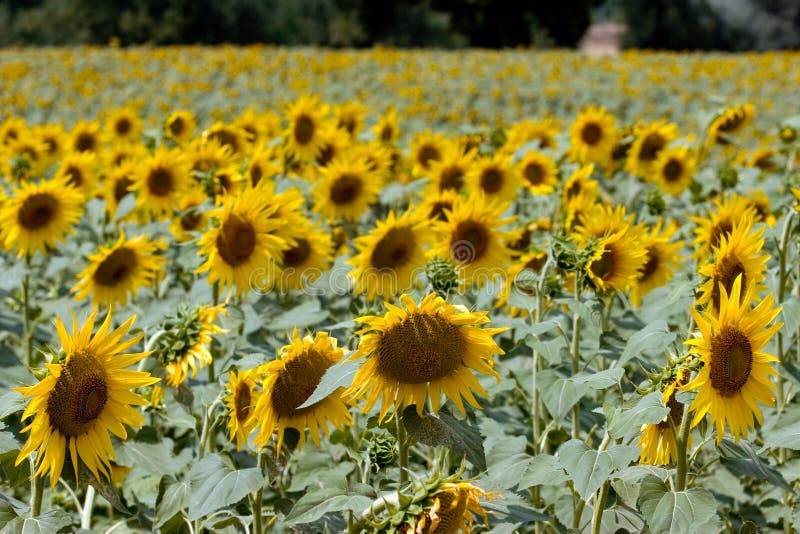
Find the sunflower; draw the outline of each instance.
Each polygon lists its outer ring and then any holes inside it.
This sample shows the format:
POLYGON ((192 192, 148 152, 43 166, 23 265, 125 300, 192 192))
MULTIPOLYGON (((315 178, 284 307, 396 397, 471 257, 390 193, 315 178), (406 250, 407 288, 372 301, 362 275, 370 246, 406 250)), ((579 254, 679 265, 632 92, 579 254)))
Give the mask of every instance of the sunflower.
MULTIPOLYGON (((501 308, 507 304, 513 292, 517 294, 521 293, 528 297, 534 296, 538 276, 548 259, 547 251, 535 250, 524 254, 508 269, 503 281, 503 286, 497 295, 495 308, 501 308)), ((512 317, 527 315, 530 310, 511 307, 510 312, 512 317)))
MULTIPOLYGON (((253 109, 248 108, 238 117, 232 122, 230 126, 241 133, 248 145, 257 145, 269 139, 270 134, 274 133, 273 127, 268 121, 264 121, 253 109)), ((281 119, 278 118, 278 124, 281 119)))
POLYGON ((515 123, 506 131, 506 141, 503 147, 504 152, 512 153, 524 145, 533 141, 538 141, 538 148, 555 150, 557 146, 556 138, 559 132, 559 126, 553 119, 546 119, 541 121, 524 120, 515 123))
POLYGON ((521 183, 534 195, 545 195, 553 192, 558 184, 559 171, 555 163, 552 158, 540 152, 530 151, 524 155, 520 161, 516 164, 516 169, 519 174, 521 183))
POLYGON ((335 159, 341 156, 344 151, 350 146, 351 140, 346 131, 338 128, 330 128, 320 134, 322 139, 321 146, 314 161, 320 167, 325 167, 335 159))
POLYGON ((510 202, 517 197, 520 184, 519 174, 512 171, 508 158, 497 152, 492 156, 487 156, 476 160, 467 174, 466 181, 470 192, 482 192, 487 199, 496 199, 500 202, 510 202))
POLYGON ((289 106, 286 113, 288 128, 285 134, 287 151, 299 160, 307 162, 313 161, 319 154, 323 147, 324 140, 322 135, 330 125, 327 120, 328 112, 328 106, 320 102, 318 97, 301 97, 289 106))
POLYGON ((431 192, 449 190, 461 191, 465 183, 467 173, 471 166, 476 153, 475 149, 465 153, 459 145, 455 143, 447 143, 443 148, 440 159, 430 161, 427 176, 431 179, 427 189, 431 192))
POLYGON ((693 308, 692 313, 702 336, 685 341, 704 364, 697 377, 681 389, 698 391, 689 409, 694 415, 691 426, 697 425, 708 413, 717 431, 717 444, 723 440, 726 422, 736 441, 741 436, 747 437, 748 430, 754 427, 754 418, 761 424, 762 414, 757 402, 772 406, 775 401, 774 392, 776 388, 769 377, 778 373, 771 363, 779 361, 775 357, 762 351, 771 338, 781 327, 782 323, 769 324, 780 312, 780 307, 773 307, 774 301, 771 293, 756 306, 752 307, 755 284, 749 284, 742 299, 742 280, 739 276, 734 283, 729 294, 725 287, 720 288, 720 309, 718 317, 708 311, 702 316, 693 308))
POLYGON ((87 199, 94 196, 97 180, 97 169, 96 154, 89 152, 73 152, 66 156, 59 167, 54 176, 57 179, 62 179, 70 186, 80 191, 87 199))
POLYGON ((646 251, 641 245, 637 237, 624 229, 599 240, 597 250, 587 263, 585 269, 588 278, 600 292, 615 291, 623 291, 634 285, 646 260, 646 251))
POLYGON ((487 492, 469 482, 448 482, 441 484, 427 495, 426 499, 422 502, 423 510, 416 517, 402 526, 400 532, 404 534, 448 534, 469 533, 473 532, 473 514, 481 515, 488 529, 488 514, 481 504, 480 499, 496 499, 500 494, 493 492, 487 492))
POLYGON ((566 205, 574 198, 582 195, 593 199, 597 197, 599 185, 596 180, 591 179, 595 169, 593 164, 584 165, 575 170, 563 184, 562 193, 562 204, 566 205))
POLYGON ((416 134, 411 144, 411 156, 414 163, 412 172, 415 177, 428 176, 433 162, 441 160, 445 149, 449 143, 446 137, 441 134, 433 134, 429 131, 427 131, 416 134))
POLYGON ((126 107, 111 112, 110 116, 106 124, 106 130, 110 139, 114 141, 138 141, 141 136, 142 130, 142 121, 138 114, 135 110, 126 107))
POLYGON ((757 168, 764 172, 775 172, 779 171, 781 165, 778 160, 778 155, 772 148, 764 147, 754 151, 744 162, 746 166, 757 168))
POLYGON ((137 206, 156 216, 171 214, 179 200, 183 195, 190 183, 190 169, 182 153, 161 148, 139 164, 135 182, 129 189, 137 192, 137 206))
POLYGON ((192 138, 196 125, 196 120, 194 115, 191 111, 183 110, 177 110, 170 115, 164 123, 164 131, 167 138, 172 140, 179 144, 183 144, 192 138))
POLYGON ((477 287, 482 287, 487 281, 495 278, 503 273, 506 265, 510 263, 511 251, 506 245, 515 238, 513 234, 499 229, 513 218, 500 219, 507 206, 493 201, 487 201, 481 194, 465 199, 459 199, 455 202, 451 211, 447 212, 447 221, 434 221, 434 229, 441 237, 441 241, 432 249, 432 253, 441 258, 449 259, 458 266, 464 281, 469 281, 477 287))
POLYGON ((207 196, 197 187, 193 187, 182 196, 177 207, 178 212, 173 218, 171 226, 171 230, 177 241, 184 242, 195 240, 193 233, 201 232, 205 229, 208 219, 206 212, 203 208, 204 203, 208 200, 207 196))
POLYGON ((348 101, 334 107, 333 113, 337 121, 337 128, 346 131, 351 139, 356 139, 364 124, 364 119, 366 112, 366 107, 362 104, 356 101, 348 101))
POLYGON ((772 212, 770 198, 760 189, 749 192, 748 199, 751 203, 752 207, 756 210, 756 222, 762 222, 773 228, 776 223, 776 219, 774 213, 772 212))
POLYGON ((253 416, 253 410, 255 406, 255 387, 258 374, 256 368, 244 371, 229 371, 229 381, 226 387, 226 394, 224 402, 229 412, 228 421, 229 441, 236 440, 237 451, 246 443, 250 434, 258 423, 253 416))
POLYGON ((115 144, 101 154, 102 161, 109 167, 117 167, 129 162, 136 162, 147 156, 148 151, 145 145, 131 142, 120 142, 115 144))
POLYGON ((580 113, 570 130, 571 156, 573 160, 582 163, 595 163, 603 167, 609 163, 616 140, 615 127, 615 118, 602 107, 590 106, 580 113))
POLYGON ((221 145, 218 139, 214 139, 198 138, 188 143, 184 150, 185 157, 194 173, 207 173, 221 167, 235 163, 230 147, 221 145))
POLYGON ((260 272, 265 272, 287 246, 286 241, 269 233, 282 225, 269 217, 274 211, 274 207, 267 208, 261 200, 256 190, 248 190, 237 198, 231 199, 222 206, 208 213, 208 217, 216 217, 220 224, 206 231, 198 242, 200 253, 207 257, 206 261, 197 269, 198 273, 209 271, 208 281, 210 285, 219 280, 225 288, 232 288, 235 284, 237 295, 248 292, 253 281, 252 277, 260 272))
POLYGON ((330 233, 306 221, 301 227, 295 230, 293 240, 295 244, 283 250, 280 262, 281 269, 278 275, 278 290, 284 292, 295 289, 302 289, 319 278, 323 272, 329 270, 332 262, 333 246, 330 233))
POLYGON ((563 211, 565 215, 564 226, 567 231, 571 232, 575 230, 579 221, 580 221, 588 214, 594 211, 595 206, 598 202, 596 191, 588 188, 576 195, 572 197, 567 201, 563 211))
POLYGON ((300 236, 306 232, 308 221, 304 208, 306 200, 301 190, 295 186, 276 195, 268 185, 266 181, 263 186, 256 189, 256 194, 261 195, 261 199, 267 211, 270 222, 276 227, 269 233, 284 240, 290 245, 300 236))
POLYGON ((27 133, 29 129, 24 119, 20 117, 11 117, 0 123, 0 145, 7 145, 14 141, 22 138, 27 133))
POLYGON ((315 201, 314 210, 329 219, 342 219, 348 221, 357 221, 368 208, 377 200, 381 185, 381 180, 370 170, 366 160, 343 157, 335 160, 320 171, 322 178, 313 191, 315 201))
MULTIPOLYGON (((637 444, 642 447, 640 454, 640 464, 667 465, 677 461, 677 447, 675 436, 683 418, 685 409, 685 405, 677 401, 675 396, 678 389, 689 381, 690 372, 687 368, 677 369, 677 375, 668 380, 662 391, 662 396, 665 407, 669 408, 669 414, 659 423, 642 425, 640 438, 637 444)), ((692 446, 690 440, 688 447, 692 446)))
POLYGON ((228 315, 224 304, 213 306, 205 305, 189 309, 185 308, 179 310, 177 316, 167 318, 163 326, 164 334, 156 340, 154 354, 165 367, 167 384, 173 387, 178 387, 186 381, 190 372, 193 379, 199 370, 214 361, 208 346, 212 341, 212 335, 227 332, 215 323, 220 315, 228 315))
POLYGON ((676 139, 678 135, 676 124, 659 121, 640 128, 635 133, 635 138, 627 154, 626 169, 635 176, 642 178, 649 178, 653 173, 654 165, 661 151, 665 149, 669 143, 676 139))
POLYGON ((391 104, 372 129, 376 139, 380 142, 386 144, 392 144, 396 142, 400 135, 400 131, 398 127, 399 120, 399 116, 395 106, 391 104))
POLYGON ((108 432, 124 440, 128 436, 123 424, 139 429, 145 421, 141 413, 130 405, 145 406, 147 401, 130 390, 153 384, 159 380, 146 372, 127 370, 129 366, 145 358, 149 353, 123 353, 141 341, 142 334, 122 342, 135 319, 135 315, 111 332, 112 315, 110 311, 96 335, 91 336, 97 311, 93 311, 81 329, 73 314, 73 332, 71 337, 59 317, 55 323, 65 358, 63 363, 45 364, 50 374, 34 386, 16 388, 23 396, 32 398, 22 415, 22 420, 35 417, 22 431, 31 433, 16 459, 16 466, 38 449, 35 476, 42 476, 50 472, 51 489, 55 487, 60 477, 66 457, 70 457, 75 473, 79 472, 79 459, 99 480, 101 472, 106 479, 110 478, 110 461, 116 457, 108 432))
POLYGON ((348 157, 357 159, 360 158, 365 160, 370 170, 385 181, 392 177, 393 157, 395 153, 392 148, 377 141, 369 141, 371 142, 351 145, 347 150, 348 157))
POLYGON ((755 286, 753 290, 754 294, 767 289, 762 283, 765 279, 766 266, 770 256, 762 253, 765 241, 763 237, 764 227, 753 230, 753 223, 751 219, 735 223, 729 235, 721 238, 719 246, 715 250, 715 259, 699 269, 699 274, 707 279, 700 288, 701 294, 697 301, 697 305, 707 305, 710 313, 717 314, 720 309, 720 288, 724 288, 726 292, 731 293, 734 281, 741 277, 741 282, 747 289, 751 284, 755 286))
POLYGON ((32 135, 26 135, 19 139, 14 139, 9 142, 3 159, 8 160, 8 165, 11 169, 6 173, 17 180, 28 179, 32 176, 41 176, 48 167, 47 145, 32 135), (25 162, 25 165, 15 164, 14 162, 22 158, 25 162))
POLYGON ((654 289, 663 285, 671 280, 675 271, 680 270, 683 257, 678 253, 684 246, 683 241, 669 243, 674 233, 674 229, 667 228, 661 231, 662 222, 658 221, 649 234, 644 234, 641 244, 646 252, 645 261, 639 272, 636 282, 631 292, 631 299, 635 306, 641 305, 642 297, 654 289))
POLYGON ((256 150, 248 164, 244 174, 250 185, 254 187, 260 183, 263 178, 266 181, 273 181, 275 176, 281 174, 281 169, 279 164, 275 159, 274 150, 267 148, 262 148, 256 150))
POLYGON ((97 152, 101 147, 101 137, 99 124, 95 121, 91 122, 84 121, 80 121, 76 123, 71 132, 68 144, 68 151, 75 152, 97 152))
POLYGON ((72 290, 78 299, 83 299, 91 293, 93 304, 107 305, 111 307, 126 304, 129 295, 134 297, 141 286, 153 285, 164 268, 164 258, 154 254, 160 249, 167 248, 165 243, 158 241, 148 241, 148 236, 144 235, 127 240, 122 231, 119 238, 111 247, 101 245, 96 253, 88 256, 90 263, 78 276, 79 280, 72 290))
POLYGON ((355 282, 355 292, 366 293, 368 299, 372 300, 379 296, 385 298, 392 297, 401 291, 409 290, 414 284, 418 273, 425 265, 425 249, 430 241, 430 233, 427 220, 420 218, 418 211, 414 215, 410 209, 398 218, 392 210, 384 221, 378 220, 374 229, 367 235, 356 238, 355 242, 357 254, 347 261, 354 267, 350 275, 355 282))
POLYGON ((239 172, 237 166, 233 165, 229 165, 215 170, 202 182, 206 188, 210 196, 214 198, 215 204, 220 205, 228 198, 234 196, 242 191, 246 185, 246 179, 244 175, 239 172))
POLYGON ((67 235, 82 216, 84 205, 84 196, 73 188, 68 186, 64 180, 50 179, 38 183, 26 182, 14 189, 14 196, 8 198, 0 207, 0 225, 6 249, 16 248, 19 257, 31 257, 37 250, 44 253, 67 235))
POLYGON ((67 144, 67 138, 62 125, 55 124, 44 124, 33 127, 31 133, 34 138, 45 145, 45 161, 47 164, 54 163, 62 154, 67 144))
POLYGON ((320 431, 328 436, 330 423, 340 430, 351 424, 352 420, 348 402, 343 398, 343 391, 340 387, 325 398, 307 407, 300 408, 316 389, 327 369, 342 360, 345 351, 337 345, 337 340, 324 332, 317 332, 314 338, 307 336, 300 338, 295 327, 289 344, 279 349, 277 359, 259 368, 264 374, 263 391, 256 402, 253 417, 260 425, 255 441, 259 449, 265 447, 273 434, 277 432, 276 453, 281 451, 286 428, 296 429, 300 434, 298 449, 305 443, 305 432, 307 428, 314 444, 320 446, 320 431))
POLYGON ((754 108, 752 104, 747 104, 727 109, 717 115, 708 128, 708 138, 710 143, 727 143, 726 137, 739 131, 752 121, 754 114, 754 108))
POLYGON ((736 193, 732 193, 728 195, 723 195, 721 199, 714 199, 716 210, 711 212, 707 217, 690 216, 690 219, 698 225, 693 231, 697 235, 692 244, 694 249, 693 257, 697 259, 703 259, 713 254, 715 248, 718 247, 722 238, 729 235, 735 225, 748 219, 757 220, 757 211, 750 200, 736 193))
POLYGON ((490 321, 487 312, 469 312, 464 307, 449 304, 431 292, 418 305, 408 293, 400 296, 401 307, 385 303, 388 310, 384 316, 366 316, 354 319, 367 325, 358 332, 361 337, 358 347, 350 359, 367 358, 357 372, 345 395, 354 398, 365 398, 364 412, 368 411, 381 399, 379 420, 383 421, 392 409, 399 413, 407 406, 415 405, 417 413, 421 416, 429 397, 433 414, 439 413, 442 393, 464 414, 463 400, 476 409, 481 409, 472 392, 487 397, 487 393, 477 381, 474 372, 491 375, 499 379, 499 375, 494 369, 493 355, 504 353, 492 338, 508 328, 480 328, 490 321))
POLYGON ((595 203, 586 211, 580 214, 577 226, 574 230, 575 237, 582 245, 592 238, 598 239, 623 231, 637 239, 643 235, 645 231, 643 224, 636 225, 634 214, 628 215, 624 206, 620 205, 615 206, 605 203, 595 203))
POLYGON ((109 173, 105 179, 103 185, 105 189, 103 196, 105 200, 105 207, 106 211, 112 219, 116 216, 117 209, 121 201, 127 196, 132 194, 130 188, 134 184, 136 169, 136 163, 130 162, 113 168, 108 171, 109 173))
POLYGON ((659 188, 663 191, 677 197, 690 186, 696 169, 695 158, 687 147, 672 147, 661 150, 653 165, 650 179, 655 181, 659 188))
POLYGON ((216 143, 229 151, 231 158, 237 160, 241 157, 248 147, 248 136, 246 131, 236 126, 224 124, 220 122, 216 122, 209 128, 203 132, 202 137, 207 143, 216 143))

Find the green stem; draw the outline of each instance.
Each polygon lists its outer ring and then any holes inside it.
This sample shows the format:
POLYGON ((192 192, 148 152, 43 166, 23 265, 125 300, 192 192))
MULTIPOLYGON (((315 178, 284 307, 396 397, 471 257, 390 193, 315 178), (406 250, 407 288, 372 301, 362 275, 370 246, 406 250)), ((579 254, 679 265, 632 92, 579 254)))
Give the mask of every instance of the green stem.
MULTIPOLYGON (((597 498, 594 504, 594 509, 592 521, 592 534, 599 534, 601 526, 604 508, 607 500, 610 487, 610 480, 606 480, 599 491, 597 498)), ((610 442, 610 436, 606 434, 597 451, 601 452, 605 450, 610 442)))
POLYGON ((84 504, 81 513, 81 528, 84 529, 91 530, 92 515, 94 506, 94 500, 96 492, 95 488, 90 484, 87 488, 84 504))
MULTIPOLYGON (((573 314, 573 326, 571 350, 572 364, 572 372, 573 376, 579 372, 580 362, 580 343, 581 323, 582 319, 579 311, 576 305, 576 309, 573 314)), ((572 407, 572 439, 579 439, 580 431, 580 400, 572 407)), ((580 275, 576 272, 575 279, 575 297, 578 305, 580 302, 581 293, 580 275)))
POLYGON ((30 257, 26 257, 26 270, 22 282, 23 325, 23 336, 25 348, 26 359, 26 363, 29 368, 34 367, 33 354, 33 335, 31 326, 30 315, 30 268, 31 266, 30 257))
POLYGON ((396 411, 395 415, 397 432, 397 436, 399 452, 399 464, 400 472, 399 481, 401 486, 408 482, 408 443, 407 436, 402 417, 399 411, 396 411))
MULTIPOLYGON (((262 508, 263 496, 263 483, 256 492, 251 501, 253 516, 253 534, 263 534, 262 508)), ((258 455, 257 465, 260 471, 263 471, 264 463, 264 454, 259 450, 258 455)))
MULTIPOLYGON (((210 349, 211 349, 212 357, 207 367, 208 377, 209 384, 216 382, 215 369, 215 360, 214 356, 216 356, 214 349, 214 340, 212 339, 210 349)), ((219 305, 220 291, 219 281, 216 281, 212 286, 212 297, 213 305, 215 306, 219 305)))
POLYGON ((678 434, 676 437, 677 458, 676 491, 682 491, 686 490, 687 470, 688 464, 687 460, 688 454, 688 439, 691 426, 690 423, 690 414, 688 410, 684 410, 683 416, 678 434))
MULTIPOLYGON (((44 478, 38 475, 34 475, 31 480, 31 517, 34 518, 40 516, 43 497, 43 493, 45 484, 44 478)), ((31 460, 31 469, 33 473, 33 460, 31 460)))

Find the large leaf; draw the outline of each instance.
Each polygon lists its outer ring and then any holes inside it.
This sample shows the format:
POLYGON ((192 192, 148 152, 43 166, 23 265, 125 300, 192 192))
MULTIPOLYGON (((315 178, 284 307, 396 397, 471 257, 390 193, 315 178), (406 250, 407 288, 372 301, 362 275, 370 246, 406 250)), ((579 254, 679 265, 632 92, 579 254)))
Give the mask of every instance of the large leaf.
POLYGON ((625 445, 615 445, 601 452, 591 448, 584 441, 572 439, 566 442, 558 449, 558 459, 568 474, 578 494, 585 500, 600 488, 613 472, 624 468, 638 457, 638 448, 625 445))
POLYGON ((346 357, 338 363, 328 368, 314 391, 304 403, 296 409, 300 409, 308 407, 324 399, 341 387, 346 387, 350 386, 356 373, 361 366, 362 362, 358 361, 348 361, 346 357))
POLYGON ((675 332, 670 332, 668 324, 663 319, 659 319, 650 323, 642 329, 631 335, 621 355, 617 365, 621 366, 631 359, 646 353, 660 352, 666 349, 676 336, 675 332))
POLYGON ((702 488, 692 488, 684 491, 672 492, 664 482, 654 476, 647 476, 641 483, 639 502, 639 507, 653 533, 685 534, 702 531, 705 527, 702 525, 715 517, 717 505, 716 501, 710 492, 702 488))
MULTIPOLYGON (((800 421, 787 425, 775 424, 770 429, 762 428, 762 434, 764 438, 764 449, 768 449, 785 448, 795 450, 800 450, 800 421)), ((781 417, 777 422, 783 422, 781 417)))
POLYGON ((265 327, 270 330, 289 330, 295 327, 300 328, 315 325, 320 323, 328 317, 328 310, 322 310, 319 300, 313 299, 307 299, 297 306, 288 310, 272 319, 265 327))
POLYGON ((718 448, 720 453, 720 463, 735 475, 740 477, 747 476, 768 482, 772 485, 780 487, 787 491, 793 492, 792 486, 788 484, 784 478, 778 470, 761 459, 748 441, 742 440, 737 444, 724 438, 718 448))
POLYGON ((188 512, 188 520, 193 521, 239 501, 247 495, 255 491, 264 484, 264 478, 259 468, 251 468, 240 470, 235 470, 225 463, 219 455, 213 453, 203 458, 190 470, 189 475, 191 490, 188 512))
POLYGON ((320 518, 326 513, 348 511, 360 513, 372 504, 374 498, 333 487, 316 490, 305 494, 299 499, 286 518, 288 524, 299 524, 312 522, 320 518))
POLYGON ((565 340, 561 335, 547 340, 541 340, 536 336, 532 335, 527 338, 526 344, 533 349, 538 351, 541 356, 551 365, 558 365, 562 360, 562 350, 566 350, 567 345, 565 340))
POLYGON ((53 534, 67 527, 72 525, 72 520, 69 514, 62 510, 54 509, 41 514, 35 518, 26 518, 18 517, 5 525, 0 534, 53 534))
POLYGON ((179 481, 170 475, 164 475, 161 479, 159 485, 159 491, 155 510, 154 527, 158 528, 162 526, 174 516, 189 505, 190 489, 189 483, 185 481, 179 481))
POLYGON ((440 412, 439 416, 428 415, 419 418, 415 406, 408 406, 402 416, 409 438, 429 446, 442 446, 448 448, 459 456, 465 456, 470 463, 477 469, 481 471, 486 470, 486 460, 483 448, 483 440, 479 428, 471 425, 466 421, 461 421, 446 412, 440 412))
POLYGON ((538 387, 542 400, 553 418, 557 420, 562 419, 577 402, 579 402, 583 395, 589 392, 592 389, 587 385, 582 383, 578 383, 569 378, 561 377, 554 370, 546 369, 537 374, 537 380, 538 387))
POLYGON ((638 430, 641 425, 646 424, 655 424, 661 422, 669 413, 669 408, 665 407, 663 403, 663 395, 659 392, 653 392, 641 398, 633 407, 626 409, 614 409, 608 416, 608 433, 613 438, 620 438, 625 436, 634 429, 638 430))
POLYGON ((125 441, 117 451, 117 462, 121 465, 133 466, 140 468, 148 474, 160 477, 164 474, 175 474, 186 465, 185 461, 177 461, 171 450, 171 439, 153 443, 136 441, 125 441))
POLYGON ((531 460, 519 484, 523 488, 541 485, 561 485, 569 479, 558 459, 554 456, 547 454, 539 454, 531 460))
POLYGON ((517 486, 525 473, 532 457, 524 453, 527 446, 527 439, 523 436, 510 437, 502 435, 500 440, 493 436, 494 439, 487 439, 485 444, 488 469, 486 474, 482 479, 481 486, 491 490, 511 489, 517 486))
POLYGON ((595 390, 606 389, 618 385, 624 373, 624 368, 617 367, 617 368, 606 369, 602 371, 594 373, 582 373, 570 378, 575 382, 581 384, 585 384, 595 390))

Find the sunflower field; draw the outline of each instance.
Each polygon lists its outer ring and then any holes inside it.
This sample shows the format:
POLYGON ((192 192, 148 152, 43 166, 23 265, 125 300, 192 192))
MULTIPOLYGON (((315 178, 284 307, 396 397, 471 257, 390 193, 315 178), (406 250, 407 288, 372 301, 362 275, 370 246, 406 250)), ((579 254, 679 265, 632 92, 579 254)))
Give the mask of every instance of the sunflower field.
POLYGON ((0 49, 0 469, 0 532, 327 533, 793 532, 800 529, 800 251, 800 114, 794 89, 800 82, 800 53, 702 54, 633 51, 598 59, 567 51, 330 50, 260 46, 0 49))

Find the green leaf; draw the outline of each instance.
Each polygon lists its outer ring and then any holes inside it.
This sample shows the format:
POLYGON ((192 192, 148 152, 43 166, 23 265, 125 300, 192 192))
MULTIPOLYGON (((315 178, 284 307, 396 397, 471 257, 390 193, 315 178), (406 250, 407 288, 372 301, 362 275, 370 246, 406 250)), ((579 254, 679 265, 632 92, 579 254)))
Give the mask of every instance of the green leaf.
POLYGON ((482 480, 481 486, 491 490, 502 490, 516 487, 525 473, 532 457, 524 453, 528 442, 524 436, 512 437, 501 435, 501 439, 487 439, 485 444, 487 461, 488 469, 482 480))
POLYGON ((46 512, 40 515, 36 518, 26 518, 18 517, 9 522, 0 532, 0 534, 53 534, 64 528, 72 525, 72 520, 69 514, 62 510, 54 509, 46 512))
POLYGON ((30 477, 30 462, 26 460, 15 466, 15 462, 18 455, 18 451, 10 451, 0 455, 0 479, 6 481, 11 488, 16 488, 23 484, 27 483, 30 477))
POLYGON ((28 505, 10 496, 0 493, 0 527, 19 517, 28 512, 30 508, 28 505))
POLYGON ((131 441, 126 441, 117 451, 117 464, 140 468, 148 474, 160 477, 164 474, 175 474, 187 464, 183 461, 177 462, 171 450, 171 440, 165 440, 154 443, 131 441))
POLYGON ((633 407, 626 409, 616 409, 608 415, 608 433, 613 438, 620 438, 625 436, 634 430, 638 430, 641 425, 646 424, 655 424, 661 422, 669 413, 669 408, 665 407, 663 403, 663 395, 659 392, 653 392, 641 398, 633 407))
POLYGON ((733 474, 740 477, 747 476, 768 482, 772 485, 780 487, 789 492, 793 492, 792 486, 788 484, 779 471, 759 457, 748 440, 741 440, 738 445, 728 439, 724 439, 718 447, 720 454, 720 463, 733 474))
POLYGON ((288 331, 295 327, 301 328, 318 324, 325 320, 329 314, 327 310, 322 310, 319 300, 313 299, 309 299, 298 305, 275 317, 272 321, 265 325, 267 329, 275 331, 283 330, 288 331))
POLYGON ((794 450, 800 450, 800 421, 786 426, 778 424, 769 429, 762 427, 762 434, 764 438, 764 449, 771 449, 784 448, 794 450))
POLYGON ((617 367, 590 374, 588 373, 583 373, 570 377, 574 382, 587 385, 594 390, 606 389, 618 385, 624 373, 624 368, 617 367))
POLYGON ((154 528, 159 528, 172 518, 176 514, 189 506, 190 486, 188 482, 176 480, 172 475, 165 475, 160 479, 158 496, 156 504, 154 523, 154 528))
POLYGON ((716 513, 717 504, 712 494, 703 488, 693 488, 683 491, 671 492, 664 482, 654 476, 647 476, 641 483, 639 502, 639 507, 653 533, 658 534, 666 532, 670 534, 682 534, 703 531, 703 524, 712 519, 716 513))
POLYGON ((585 501, 590 495, 598 490, 614 471, 624 468, 638 457, 638 448, 625 445, 615 445, 601 452, 591 448, 584 441, 572 439, 559 446, 557 457, 570 477, 577 492, 585 501))
POLYGON ((27 403, 20 393, 12 390, 9 390, 0 396, 0 420, 4 419, 14 413, 23 411, 27 403))
POLYGON ((440 412, 439 417, 428 414, 424 417, 419 417, 414 406, 409 406, 404 411, 402 416, 409 438, 429 446, 443 446, 448 448, 459 456, 465 456, 470 463, 478 470, 482 471, 486 469, 486 460, 483 448, 483 440, 478 427, 470 425, 467 421, 461 421, 446 412, 440 412))
POLYGON ((533 349, 539 351, 539 353, 550 365, 558 365, 562 360, 562 349, 566 350, 566 341, 563 337, 558 336, 548 340, 541 340, 537 337, 532 335, 526 340, 526 344, 533 349))
POLYGON ((291 525, 311 522, 321 518, 325 513, 334 512, 351 511, 359 514, 369 507, 373 499, 364 495, 345 492, 338 488, 322 488, 306 494, 299 499, 286 518, 287 523, 291 525))
POLYGON ((191 493, 188 510, 188 519, 192 521, 208 515, 218 510, 237 502, 249 494, 255 491, 264 484, 264 478, 259 468, 250 468, 236 471, 226 464, 218 454, 212 454, 205 457, 193 466, 188 475, 190 481, 191 493))
POLYGON ((323 400, 341 387, 346 387, 350 386, 356 373, 363 363, 360 361, 348 361, 346 356, 339 362, 328 368, 314 391, 304 403, 300 405, 297 409, 305 408, 323 400))
POLYGON ((307 488, 328 487, 333 486, 342 488, 341 484, 355 468, 355 464, 347 461, 336 463, 332 462, 330 455, 322 451, 304 450, 293 459, 294 464, 293 475, 288 492, 301 492, 307 488))
POLYGON ((577 402, 579 402, 583 395, 590 391, 590 387, 584 384, 578 383, 569 378, 562 377, 554 370, 546 369, 538 373, 537 378, 537 387, 541 395, 542 399, 553 418, 557 420, 562 419, 577 402))
POLYGON ((0 455, 12 451, 17 451, 21 448, 21 444, 17 440, 13 433, 5 431, 0 431, 0 455))
POLYGON ((795 333, 800 325, 800 297, 792 295, 781 304, 780 320, 784 323, 783 332, 795 333))
POLYGON ((621 366, 634 357, 638 357, 644 353, 658 353, 664 351, 674 340, 677 334, 669 331, 669 327, 666 321, 660 319, 650 323, 642 329, 631 335, 616 365, 621 366))
POLYGON ((531 460, 519 484, 520 488, 525 488, 540 485, 548 486, 553 485, 557 486, 561 485, 569 479, 565 472, 563 467, 555 456, 547 454, 539 454, 531 460))

